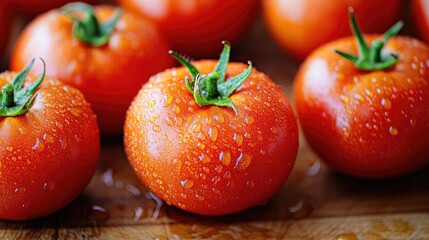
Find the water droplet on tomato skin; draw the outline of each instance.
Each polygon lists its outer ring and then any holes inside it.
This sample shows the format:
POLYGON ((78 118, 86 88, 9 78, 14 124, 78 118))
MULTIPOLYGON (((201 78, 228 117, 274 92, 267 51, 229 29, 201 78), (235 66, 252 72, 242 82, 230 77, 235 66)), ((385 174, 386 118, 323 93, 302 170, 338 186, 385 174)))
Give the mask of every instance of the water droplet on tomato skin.
POLYGON ((55 183, 51 183, 45 182, 43 185, 43 189, 47 191, 52 191, 55 187, 55 183))
POLYGON ((230 152, 226 151, 227 152, 221 151, 219 155, 219 159, 224 166, 229 166, 231 161, 231 156, 230 152))
POLYGON ((246 182, 247 187, 253 188, 255 184, 254 183, 254 182, 250 180, 246 182))
POLYGON ((397 128, 391 126, 390 128, 389 126, 389 132, 392 136, 396 136, 398 133, 398 132, 397 128))
POLYGON ((190 180, 182 180, 181 182, 181 186, 185 189, 189 189, 193 187, 194 183, 194 181, 190 180))
POLYGON ((391 101, 389 99, 383 98, 382 97, 381 104, 385 109, 391 109, 391 101))
POLYGON ((206 198, 202 195, 196 194, 195 197, 198 201, 202 201, 206 198))
POLYGON ((92 205, 90 211, 90 212, 88 217, 98 222, 104 223, 106 221, 110 218, 109 214, 106 208, 99 205, 92 205))
POLYGON ((416 120, 414 118, 410 118, 410 126, 413 127, 416 125, 416 120))
POLYGON ((36 138, 36 141, 32 148, 32 150, 39 152, 43 151, 44 149, 44 145, 42 141, 38 138, 36 138))
POLYGON ((217 127, 210 127, 208 131, 208 136, 209 134, 210 139, 212 142, 216 142, 218 137, 218 131, 217 127))

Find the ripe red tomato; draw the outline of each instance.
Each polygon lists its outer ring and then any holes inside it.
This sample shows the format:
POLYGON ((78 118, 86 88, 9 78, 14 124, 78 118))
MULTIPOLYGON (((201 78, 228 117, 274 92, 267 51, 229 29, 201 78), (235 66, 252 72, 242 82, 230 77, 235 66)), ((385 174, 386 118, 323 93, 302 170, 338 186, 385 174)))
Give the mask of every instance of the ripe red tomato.
POLYGON ((254 17, 259 4, 258 0, 185 0, 150 1, 146 0, 116 0, 123 6, 154 22, 163 33, 170 43, 172 48, 180 52, 185 52, 193 56, 200 56, 215 55, 220 52, 221 48, 220 42, 224 40, 234 43, 243 35, 250 26, 254 17))
MULTIPOLYGON (((357 45, 352 36, 332 42, 321 47, 311 54, 302 65, 297 75, 294 89, 295 101, 300 122, 307 140, 316 153, 329 165, 343 173, 362 178, 384 178, 398 176, 409 173, 427 164, 429 159, 429 79, 429 47, 418 40, 406 37, 395 37, 387 42, 379 60, 389 62, 397 57, 387 54, 394 53, 399 55, 396 64, 377 70, 359 70, 353 63, 334 53, 333 49, 351 53, 358 53, 357 45)), ((374 44, 379 35, 370 35, 365 38, 367 42, 374 44)), ((367 66, 367 60, 361 62, 357 65, 367 66)))
POLYGON ((421 37, 428 43, 429 43, 429 1, 427 0, 413 0, 412 3, 412 15, 414 18, 417 29, 421 37))
MULTIPOLYGON (((23 91, 14 91, 15 98, 11 98, 12 102, 0 100, 0 219, 17 220, 26 220, 44 216, 59 210, 79 195, 89 182, 97 166, 100 146, 99 133, 96 118, 89 105, 85 100, 81 92, 54 79, 45 79, 37 89, 34 96, 32 92, 26 95, 23 91)), ((1 96, 5 96, 7 89, 6 85, 19 75, 15 72, 5 72, 0 75, 1 96)), ((22 80, 27 88, 35 87, 43 80, 43 76, 38 79, 32 76, 25 76, 26 74, 21 74, 22 80)))
POLYGON ((195 67, 191 75, 185 67, 170 69, 154 76, 142 88, 128 110, 124 133, 125 148, 129 160, 140 180, 153 192, 168 203, 187 211, 204 215, 222 215, 238 212, 268 200, 273 194, 281 188, 293 168, 298 148, 298 135, 296 119, 286 98, 279 87, 270 80, 266 75, 241 63, 229 63, 224 51, 221 61, 205 60, 193 62, 195 67), (225 90, 227 84, 239 88, 225 90), (187 85, 183 80, 188 78, 187 85), (237 77, 242 81, 237 83, 237 77), (232 93, 230 99, 226 96, 232 93), (208 94, 213 90, 214 95, 208 94))
MULTIPOLYGON (((105 134, 116 134, 122 132, 126 110, 143 83, 153 74, 171 66, 173 62, 166 52, 168 48, 153 25, 126 11, 121 14, 117 23, 112 29, 111 35, 104 39, 104 35, 90 38, 83 36, 76 38, 76 33, 72 32, 73 22, 69 16, 59 10, 53 10, 38 17, 28 25, 19 38, 12 54, 10 65, 11 69, 20 69, 30 59, 36 56, 44 58, 48 66, 47 75, 56 78, 81 90, 94 109, 99 121, 101 132, 105 134), (86 39, 92 43, 85 43, 82 39, 86 39), (98 43, 102 40, 107 40, 107 43, 98 43)), ((114 6, 98 6, 93 9, 97 18, 106 26, 116 15, 114 6)), ((42 72, 42 68, 39 64, 32 70, 35 74, 42 72)), ((92 11, 88 5, 77 5, 85 11, 92 11)))
MULTIPOLYGON (((14 13, 19 13, 27 15, 36 15, 55 8, 58 8, 70 2, 73 2, 73 0, 36 0, 38 1, 30 0, 3 0, 1 1, 8 2, 9 2, 10 8, 14 13)), ((79 2, 94 3, 99 2, 99 0, 82 0, 79 2)))
POLYGON ((347 36, 351 34, 347 20, 347 8, 353 7, 364 32, 380 32, 384 31, 398 20, 402 4, 400 0, 337 0, 263 0, 263 12, 266 25, 269 31, 278 44, 289 54, 298 59, 302 60, 311 52, 319 46, 332 40, 347 36))

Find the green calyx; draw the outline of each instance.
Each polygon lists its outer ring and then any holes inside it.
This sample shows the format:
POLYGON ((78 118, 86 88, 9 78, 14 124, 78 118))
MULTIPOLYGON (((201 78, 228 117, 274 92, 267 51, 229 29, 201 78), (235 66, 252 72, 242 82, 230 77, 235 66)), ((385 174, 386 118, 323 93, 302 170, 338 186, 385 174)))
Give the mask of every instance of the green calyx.
POLYGON ((16 75, 12 82, 3 86, 0 92, 0 117, 12 117, 21 115, 26 113, 31 106, 36 96, 35 92, 42 82, 45 76, 45 71, 46 69, 45 62, 42 60, 44 68, 42 75, 34 82, 26 88, 23 88, 24 81, 28 73, 32 67, 35 60, 33 59, 27 67, 16 75))
POLYGON ((206 75, 201 73, 187 60, 182 56, 172 51, 168 51, 174 58, 187 68, 191 75, 192 80, 187 77, 185 78, 185 82, 188 89, 193 95, 197 104, 201 106, 213 105, 221 107, 229 107, 233 109, 238 116, 238 111, 236 107, 229 97, 247 78, 251 74, 252 68, 252 63, 248 61, 249 67, 240 74, 225 81, 227 65, 228 65, 230 54, 230 44, 224 40, 224 48, 221 54, 218 62, 213 72, 206 75))
POLYGON ((112 32, 118 21, 122 13, 122 9, 117 7, 114 13, 110 20, 103 24, 100 23, 96 17, 94 12, 94 8, 90 5, 80 2, 75 3, 71 3, 64 6, 61 9, 62 12, 67 15, 74 21, 74 25, 72 31, 74 37, 83 42, 90 45, 97 47, 104 45, 108 42, 112 32), (83 18, 80 18, 73 13, 80 11, 85 14, 83 18))
POLYGON ((338 54, 354 63, 356 67, 360 70, 369 71, 378 70, 382 70, 387 69, 396 64, 398 60, 399 55, 395 53, 387 54, 382 54, 382 49, 387 41, 394 36, 402 29, 403 23, 400 21, 393 26, 378 39, 373 41, 371 46, 368 46, 365 41, 361 32, 358 27, 354 14, 353 8, 349 8, 349 16, 352 30, 356 39, 358 44, 358 48, 359 56, 356 56, 336 50, 334 51, 338 54))

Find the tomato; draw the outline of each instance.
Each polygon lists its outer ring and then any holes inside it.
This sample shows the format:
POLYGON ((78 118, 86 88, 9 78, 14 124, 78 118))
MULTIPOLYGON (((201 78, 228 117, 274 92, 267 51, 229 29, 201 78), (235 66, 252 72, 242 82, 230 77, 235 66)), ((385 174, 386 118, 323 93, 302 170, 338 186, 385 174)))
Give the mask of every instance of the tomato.
POLYGON ((152 1, 146 0, 116 0, 124 7, 138 13, 142 16, 154 22, 163 33, 173 48, 180 52, 185 52, 193 56, 201 56, 216 55, 221 49, 219 42, 226 40, 234 44, 242 36, 251 25, 253 21, 259 3, 258 0, 189 0, 185 1, 181 0, 152 1))
MULTIPOLYGON (((371 65, 367 60, 356 62, 363 67, 360 71, 353 63, 334 53, 335 49, 354 54, 358 52, 357 44, 351 36, 324 45, 311 54, 301 66, 297 75, 294 90, 295 103, 301 125, 308 143, 319 156, 329 165, 339 171, 352 176, 364 178, 384 178, 400 176, 411 172, 427 164, 429 159, 429 93, 429 47, 418 40, 406 37, 395 37, 386 42, 378 63, 374 64, 381 69, 363 69, 371 65), (380 66, 387 62, 388 66, 380 66)), ((367 35, 363 40, 369 43, 379 42, 379 35, 367 35)))
POLYGON ((420 35, 428 44, 429 42, 429 1, 427 0, 413 0, 412 3, 412 16, 414 17, 415 23, 415 24, 420 35))
MULTIPOLYGON (((123 124, 126 110, 143 83, 153 74, 171 66, 173 62, 166 52, 168 48, 166 44, 160 37, 155 27, 151 24, 126 11, 121 13, 112 6, 98 6, 94 8, 87 5, 77 4, 79 5, 68 5, 72 10, 67 14, 57 10, 53 10, 38 17, 28 25, 19 38, 12 54, 10 65, 11 69, 19 69, 30 59, 36 56, 42 57, 48 65, 47 75, 56 78, 81 90, 94 109, 99 121, 101 132, 105 134, 117 134, 122 132, 123 124), (89 23, 91 30, 92 18, 88 13, 94 11, 96 16, 106 27, 96 26, 95 29, 108 29, 105 34, 90 36, 79 36, 81 32, 88 32, 81 29, 82 25, 74 25, 69 15, 75 13, 78 9, 87 14, 86 18, 82 18, 81 22, 89 23), (119 16, 116 25, 113 21, 119 16), (112 28, 106 28, 109 23, 112 28)), ((43 70, 39 64, 32 70, 36 74, 43 70)))
POLYGON ((27 95, 20 91, 14 91, 15 101, 13 95, 10 102, 0 99, 0 219, 15 220, 26 220, 41 217, 54 212, 63 207, 79 195, 87 185, 95 171, 98 161, 100 147, 99 132, 95 115, 84 98, 81 92, 54 79, 47 79, 43 80, 43 76, 38 77, 27 75, 25 71, 20 74, 16 72, 5 72, 0 75, 1 96, 5 96, 8 84, 19 75, 27 90, 36 87, 36 92, 30 90, 27 95))
POLYGON ((298 148, 298 135, 296 119, 286 98, 279 87, 270 80, 268 76, 241 63, 228 63, 229 50, 224 50, 220 61, 204 60, 193 62, 193 68, 184 59, 173 53, 183 63, 188 65, 190 72, 185 67, 169 69, 152 77, 143 87, 133 101, 128 111, 125 125, 124 136, 125 149, 129 160, 140 180, 153 192, 168 203, 187 211, 204 215, 222 215, 238 212, 268 200, 273 194, 281 188, 293 168, 298 148))
POLYGON ((402 4, 400 0, 349 0, 345 1, 335 0, 262 0, 263 12, 266 25, 269 31, 280 47, 286 52, 297 59, 302 60, 311 52, 319 46, 332 40, 347 36, 351 34, 348 27, 347 20, 347 10, 350 6, 354 8, 361 25, 365 32, 382 32, 398 20, 402 4))
MULTIPOLYGON (((23 14, 28 15, 36 15, 55 8, 58 8, 70 2, 73 2, 73 0, 36 0, 38 1, 30 0, 1 0, 4 1, 9 1, 11 6, 11 8, 14 12, 23 14)), ((83 0, 79 2, 95 3, 100 1, 98 0, 83 0)))

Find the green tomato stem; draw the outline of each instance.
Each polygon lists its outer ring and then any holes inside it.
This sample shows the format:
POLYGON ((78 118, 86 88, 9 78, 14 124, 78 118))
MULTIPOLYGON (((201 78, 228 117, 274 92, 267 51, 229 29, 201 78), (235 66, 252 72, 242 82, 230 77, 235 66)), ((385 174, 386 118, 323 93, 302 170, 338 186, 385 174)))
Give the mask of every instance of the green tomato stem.
POLYGON ((349 8, 349 15, 351 26, 352 31, 356 39, 358 51, 358 56, 356 56, 337 50, 334 51, 341 56, 354 63, 357 69, 365 71, 383 70, 391 67, 397 63, 398 58, 398 54, 392 54, 385 56, 382 55, 382 50, 384 46, 389 39, 397 34, 403 26, 403 22, 398 22, 385 33, 381 38, 374 41, 370 47, 366 44, 364 37, 357 24, 354 14, 353 8, 349 8))
POLYGON ((12 84, 7 84, 3 86, 1 92, 2 90, 2 100, 1 102, 2 106, 8 107, 12 107, 14 104, 14 88, 12 84))
POLYGON ((206 75, 202 74, 187 60, 182 56, 172 51, 168 51, 173 57, 188 69, 192 79, 185 77, 185 83, 191 93, 192 93, 197 104, 201 106, 213 105, 223 107, 231 107, 238 115, 238 111, 236 107, 229 97, 248 77, 252 71, 252 64, 249 60, 249 67, 244 72, 225 81, 227 68, 230 54, 230 44, 224 40, 224 48, 217 64, 212 72, 206 75))
POLYGON ((83 42, 92 46, 97 47, 102 46, 108 42, 113 31, 118 21, 122 14, 122 9, 117 7, 114 13, 110 20, 103 24, 101 24, 95 15, 94 8, 90 5, 79 2, 76 3, 70 3, 62 7, 61 11, 72 19, 74 23, 72 31, 74 37, 83 42), (77 11, 84 12, 85 16, 82 20, 73 13, 77 11))
POLYGON ((45 62, 41 58, 43 65, 43 72, 41 76, 34 82, 27 87, 23 88, 24 81, 28 73, 32 67, 34 63, 34 58, 28 65, 27 65, 25 69, 18 73, 15 77, 12 82, 3 86, 0 93, 1 98, 0 107, 0 117, 12 117, 21 115, 26 113, 30 108, 36 96, 35 92, 42 82, 45 76, 46 68, 45 62))

